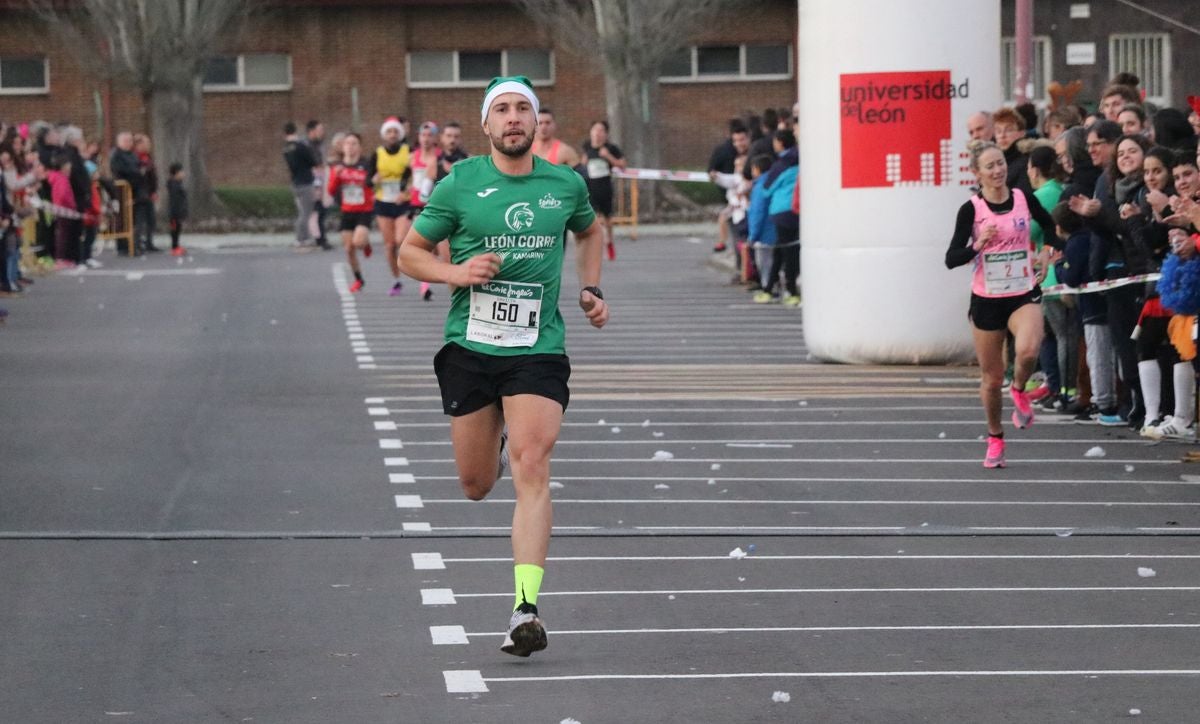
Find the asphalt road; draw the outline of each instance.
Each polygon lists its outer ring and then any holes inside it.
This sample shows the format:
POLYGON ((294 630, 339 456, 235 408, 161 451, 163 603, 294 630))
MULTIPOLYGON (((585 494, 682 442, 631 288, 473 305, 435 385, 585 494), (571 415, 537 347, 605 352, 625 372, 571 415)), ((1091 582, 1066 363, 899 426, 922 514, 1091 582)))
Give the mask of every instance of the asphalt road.
POLYGON ((11 313, 0 343, 0 722, 82 722, 892 722, 1195 721, 1200 697, 1200 471, 1178 462, 1187 445, 1149 444, 1129 433, 1042 418, 1030 431, 1010 434, 1009 469, 985 472, 972 368, 837 367, 808 360, 798 310, 757 306, 707 263, 707 239, 645 235, 604 268, 614 321, 598 332, 566 305, 573 396, 554 461, 555 534, 540 602, 551 647, 525 661, 498 652, 512 597, 508 540, 513 490, 505 480, 485 503, 469 503, 459 493, 432 370, 447 295, 422 303, 413 284, 391 299, 382 259, 370 259, 365 292, 350 296, 340 254, 251 247, 199 249, 189 258, 112 259, 102 271, 42 278, 24 299, 4 300, 11 313))

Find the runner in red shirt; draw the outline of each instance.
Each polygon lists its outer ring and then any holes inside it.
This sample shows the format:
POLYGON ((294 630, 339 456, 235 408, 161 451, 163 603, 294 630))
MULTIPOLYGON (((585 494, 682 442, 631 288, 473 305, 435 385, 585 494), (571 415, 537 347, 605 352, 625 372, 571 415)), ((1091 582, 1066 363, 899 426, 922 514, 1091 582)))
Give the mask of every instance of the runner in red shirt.
POLYGON ((367 163, 361 156, 361 137, 355 133, 350 133, 344 139, 342 149, 342 162, 331 170, 328 188, 329 194, 340 200, 341 220, 340 229, 349 264, 356 279, 350 286, 350 292, 359 292, 364 284, 357 256, 357 250, 362 248, 364 257, 371 257, 372 250, 369 240, 369 230, 373 219, 374 195, 367 163))

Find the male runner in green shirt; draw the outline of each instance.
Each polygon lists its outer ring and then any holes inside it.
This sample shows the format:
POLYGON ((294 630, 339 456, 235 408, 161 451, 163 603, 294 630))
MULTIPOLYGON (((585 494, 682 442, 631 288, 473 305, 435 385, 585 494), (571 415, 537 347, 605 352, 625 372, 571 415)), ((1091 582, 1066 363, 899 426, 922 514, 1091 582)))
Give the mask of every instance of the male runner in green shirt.
POLYGON ((551 164, 530 153, 537 124, 538 100, 527 77, 496 78, 489 84, 481 110, 481 124, 492 145, 491 153, 460 161, 437 186, 402 244, 399 255, 402 271, 418 280, 450 284, 453 291, 443 347, 434 360, 445 413, 451 416, 451 436, 461 485, 468 499, 482 500, 511 463, 516 499, 512 530, 516 602, 502 651, 525 657, 546 647, 546 632, 535 608, 552 527, 549 463, 569 397, 567 384, 570 369, 564 346, 564 324, 558 308, 566 230, 576 233, 580 306, 593 327, 602 327, 608 319, 608 307, 599 288, 603 234, 590 205, 584 180, 571 169, 551 164), (451 261, 441 261, 434 252, 436 243, 449 239, 451 261))

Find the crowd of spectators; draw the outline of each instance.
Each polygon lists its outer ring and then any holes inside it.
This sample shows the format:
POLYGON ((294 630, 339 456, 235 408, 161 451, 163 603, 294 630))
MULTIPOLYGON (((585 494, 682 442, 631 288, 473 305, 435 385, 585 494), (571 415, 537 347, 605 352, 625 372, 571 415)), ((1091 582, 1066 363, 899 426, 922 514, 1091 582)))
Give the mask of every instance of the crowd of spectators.
POLYGON ((708 172, 713 181, 726 190, 726 205, 718 215, 718 239, 712 251, 721 254, 733 251, 738 277, 754 295, 753 302, 761 304, 776 302, 795 307, 802 303, 798 283, 800 268, 799 205, 799 160, 795 125, 799 104, 791 109, 769 107, 761 115, 750 112, 729 121, 727 138, 715 147, 709 161, 708 172))
MULTIPOLYGON (((1144 101, 1138 77, 1121 73, 1101 91, 1096 111, 1069 104, 1039 112, 1032 104, 971 115, 967 129, 973 143, 995 141, 1008 162, 1009 186, 1035 196, 1054 218, 1055 229, 1034 228, 1038 249, 1051 234, 1065 242, 1063 250, 1052 252, 1043 291, 1044 339, 1039 360, 1040 371, 1025 389, 1044 410, 1074 415, 1076 422, 1131 427, 1150 439, 1194 436, 1196 349, 1193 330, 1200 305, 1200 271, 1196 248, 1200 226, 1200 172, 1197 167, 1197 135, 1200 131, 1199 108, 1156 108, 1144 101)), ((1011 366, 1005 384, 1011 384, 1011 366)))
MULTIPOLYGON (((104 265, 94 256, 96 239, 102 230, 116 230, 120 223, 122 190, 115 180, 128 183, 133 206, 135 254, 160 251, 153 241, 155 218, 154 208, 159 188, 148 135, 123 132, 116 136, 116 146, 107 160, 103 158, 99 143, 88 139, 80 127, 68 123, 52 124, 42 121, 13 124, 0 121, 0 297, 17 297, 28 292, 36 277, 52 271, 79 273, 104 265)), ((129 246, 118 247, 118 253, 127 254, 129 246)))

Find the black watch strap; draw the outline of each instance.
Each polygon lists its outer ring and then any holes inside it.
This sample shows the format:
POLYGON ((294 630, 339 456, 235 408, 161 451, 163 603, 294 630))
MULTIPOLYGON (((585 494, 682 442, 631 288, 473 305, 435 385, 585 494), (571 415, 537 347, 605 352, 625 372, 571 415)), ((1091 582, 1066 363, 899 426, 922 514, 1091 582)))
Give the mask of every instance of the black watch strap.
POLYGON ((605 299, 602 291, 599 287, 595 286, 587 286, 580 291, 588 291, 596 297, 600 299, 605 299))

